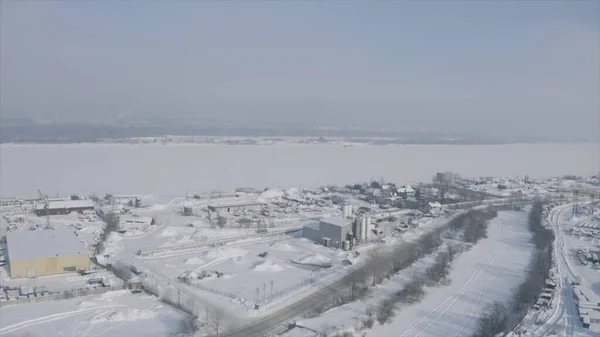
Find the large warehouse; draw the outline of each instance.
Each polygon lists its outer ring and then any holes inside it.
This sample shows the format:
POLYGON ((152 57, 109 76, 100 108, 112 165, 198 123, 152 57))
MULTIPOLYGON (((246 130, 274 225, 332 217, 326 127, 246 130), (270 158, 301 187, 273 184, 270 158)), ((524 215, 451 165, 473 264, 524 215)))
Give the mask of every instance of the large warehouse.
POLYGON ((94 202, 90 200, 65 200, 63 201, 50 201, 48 207, 43 203, 36 205, 36 215, 40 216, 51 215, 62 215, 69 214, 72 212, 78 212, 80 213, 86 210, 94 210, 94 202))
POLYGON ((235 201, 219 203, 212 203, 208 205, 208 210, 215 212, 222 212, 226 213, 233 212, 237 210, 256 210, 261 208, 265 203, 251 200, 241 199, 235 201))
POLYGON ((321 219, 320 221, 309 224, 303 227, 303 237, 310 239, 316 242, 322 243, 329 246, 342 249, 343 241, 349 240, 348 233, 352 232, 352 222, 346 219, 333 217, 331 218, 321 219))
POLYGON ((90 269, 90 261, 89 254, 85 246, 71 230, 65 229, 58 229, 56 230, 14 231, 7 233, 8 258, 10 267, 11 278, 23 278, 57 274, 75 272, 79 269, 90 269))

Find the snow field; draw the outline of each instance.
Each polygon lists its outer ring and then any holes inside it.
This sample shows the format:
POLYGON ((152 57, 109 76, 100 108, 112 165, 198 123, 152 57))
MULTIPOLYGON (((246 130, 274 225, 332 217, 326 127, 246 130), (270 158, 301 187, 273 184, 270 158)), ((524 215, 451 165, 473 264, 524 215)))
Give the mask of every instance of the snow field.
POLYGON ((7 306, 0 308, 0 336, 19 336, 23 335, 40 336, 94 336, 98 337, 139 336, 165 336, 176 329, 178 321, 184 317, 181 313, 159 302, 155 297, 139 294, 134 296, 127 291, 115 291, 100 295, 83 297, 65 300, 7 306))
POLYGON ((486 305, 495 301, 504 301, 510 297, 512 289, 523 281, 525 270, 534 247, 529 241, 531 237, 527 227, 528 212, 499 212, 498 217, 492 220, 488 227, 488 238, 482 240, 475 246, 458 257, 454 262, 449 278, 451 282, 449 286, 443 286, 426 289, 427 295, 419 304, 402 309, 391 324, 376 327, 373 331, 373 336, 387 336, 393 331, 404 337, 431 336, 468 336, 472 334, 476 325, 478 316, 486 305))
POLYGON ((514 176, 528 174, 537 177, 559 176, 566 174, 583 174, 597 170, 598 144, 520 144, 463 146, 426 145, 345 147, 339 146, 218 146, 196 145, 147 145, 99 144, 31 145, 1 144, 2 160, 0 164, 0 183, 2 196, 27 196, 35 193, 38 187, 50 195, 76 193, 88 195, 95 189, 97 193, 180 194, 187 190, 208 191, 215 189, 234 189, 240 186, 271 187, 293 184, 306 187, 333 184, 344 184, 381 176, 401 184, 416 181, 429 181, 436 172, 454 171, 466 176, 514 176), (143 174, 116 174, 110 170, 97 170, 104 165, 106 157, 98 153, 110 153, 112 160, 119 163, 120 172, 138 172, 141 162, 146 163, 143 174), (250 158, 258 166, 239 165, 240 158, 250 158), (45 175, 36 174, 40 166, 44 167, 45 175), (406 166, 406 158, 411 158, 411 164, 406 166), (216 161, 220 165, 205 165, 216 161), (357 158, 361 158, 362 165, 358 165, 357 158), (70 170, 64 170, 67 162, 70 170))
POLYGON ((284 296, 315 283, 310 279, 324 277, 331 273, 338 274, 341 270, 341 261, 349 257, 349 252, 335 251, 321 245, 317 245, 306 239, 293 239, 278 242, 260 243, 244 245, 243 248, 226 246, 177 258, 161 259, 157 266, 168 278, 173 279, 181 275, 196 277, 200 275, 204 278, 193 281, 193 285, 189 290, 197 292, 199 296, 205 296, 207 291, 220 296, 224 306, 232 307, 232 298, 234 303, 233 310, 242 315, 255 314, 254 305, 257 301, 261 306, 269 303, 273 303, 284 296), (337 265, 332 268, 318 268, 312 265, 296 264, 292 260, 304 259, 308 263, 320 263, 326 261, 337 265), (267 256, 263 258, 257 255, 267 251, 267 256), (201 260, 203 264, 189 264, 201 260), (222 277, 217 277, 216 272, 222 273, 222 277), (209 273, 210 277, 203 277, 209 273))

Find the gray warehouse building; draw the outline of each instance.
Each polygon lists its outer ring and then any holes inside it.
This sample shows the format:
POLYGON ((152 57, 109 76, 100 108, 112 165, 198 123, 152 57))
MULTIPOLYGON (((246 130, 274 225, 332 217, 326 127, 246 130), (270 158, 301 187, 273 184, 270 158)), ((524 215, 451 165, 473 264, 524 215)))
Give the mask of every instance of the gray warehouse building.
POLYGON ((343 242, 350 239, 348 233, 352 233, 352 221, 341 218, 333 218, 328 218, 308 224, 303 227, 303 237, 307 238, 316 242, 322 243, 325 245, 337 248, 342 248, 343 242))

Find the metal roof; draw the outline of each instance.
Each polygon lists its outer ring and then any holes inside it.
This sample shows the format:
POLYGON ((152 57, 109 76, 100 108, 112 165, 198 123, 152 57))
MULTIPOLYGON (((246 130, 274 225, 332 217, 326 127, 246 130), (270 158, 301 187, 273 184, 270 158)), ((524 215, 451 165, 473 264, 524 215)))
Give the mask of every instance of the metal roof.
POLYGON ((324 223, 339 227, 345 227, 351 225, 351 223, 350 221, 343 218, 335 217, 332 217, 328 218, 320 219, 321 223, 324 223))
POLYGON ((7 232, 8 260, 17 260, 42 258, 83 254, 87 254, 88 250, 71 229, 57 229, 55 230, 15 231, 7 232))
MULTIPOLYGON (((85 208, 94 207, 94 202, 91 200, 66 200, 62 201, 49 201, 49 209, 61 209, 68 208, 66 209, 75 208, 85 208)), ((37 210, 42 210, 46 207, 43 203, 35 205, 37 210)))
POLYGON ((317 231, 320 230, 320 222, 316 222, 315 220, 315 222, 311 222, 307 224, 304 225, 304 228, 310 228, 317 231))

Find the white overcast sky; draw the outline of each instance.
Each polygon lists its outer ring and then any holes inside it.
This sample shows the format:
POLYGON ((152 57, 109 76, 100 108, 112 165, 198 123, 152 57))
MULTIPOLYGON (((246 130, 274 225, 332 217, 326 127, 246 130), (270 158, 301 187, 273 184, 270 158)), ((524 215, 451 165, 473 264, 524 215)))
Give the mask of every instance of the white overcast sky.
POLYGON ((542 1, 479 2, 311 1, 304 2, 264 1, 161 1, 2 1, 0 24, 0 113, 3 118, 20 116, 40 119, 85 120, 112 120, 128 114, 141 118, 154 116, 227 119, 249 124, 359 127, 438 131, 492 135, 596 137, 600 129, 600 66, 599 1, 546 2, 542 1))

